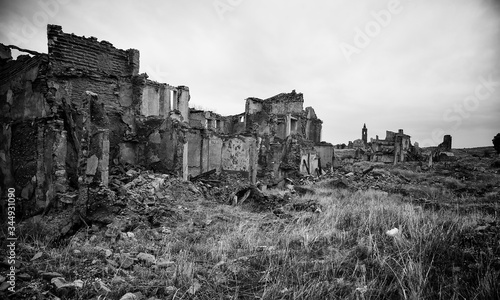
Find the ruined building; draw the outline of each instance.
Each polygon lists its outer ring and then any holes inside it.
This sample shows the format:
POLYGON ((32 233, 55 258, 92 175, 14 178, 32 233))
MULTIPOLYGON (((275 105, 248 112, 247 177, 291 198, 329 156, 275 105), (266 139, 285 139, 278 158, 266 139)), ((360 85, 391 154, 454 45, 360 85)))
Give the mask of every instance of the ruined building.
POLYGON ((403 129, 399 129, 398 132, 386 131, 386 138, 382 140, 377 137, 371 140, 372 161, 387 162, 385 163, 391 162, 395 163, 400 162, 404 162, 407 158, 407 156, 411 150, 411 146, 412 147, 409 135, 404 134, 403 129))
POLYGON ((405 134, 401 128, 398 132, 386 131, 386 139, 379 139, 378 134, 374 140, 372 137, 368 143, 368 129, 364 123, 361 133, 361 139, 357 139, 349 143, 347 146, 343 145, 336 145, 335 153, 334 157, 336 161, 334 165, 339 166, 343 163, 351 163, 357 160, 390 163, 395 163, 407 161, 413 150, 413 146, 411 145, 410 136, 405 134))
POLYGON ((115 48, 110 42, 63 33, 61 26, 47 25, 48 53, 38 53, 13 46, 0 45, 0 192, 8 187, 16 187, 22 197, 36 203, 33 207, 43 208, 54 199, 68 192, 78 192, 78 203, 85 202, 87 186, 108 185, 108 171, 111 166, 121 164, 140 165, 150 169, 187 178, 214 169, 252 180, 270 181, 294 173, 311 174, 319 169, 332 167, 333 145, 321 142, 321 122, 311 107, 303 108, 303 95, 299 93, 280 94, 264 100, 253 98, 246 99, 245 112, 235 116, 221 116, 211 112, 189 109, 190 94, 187 86, 174 86, 149 80, 147 74, 139 74, 139 51, 134 49, 123 50, 115 48), (12 58, 11 49, 17 49, 29 54, 12 58))
POLYGON ((312 107, 303 108, 304 99, 302 94, 294 91, 290 93, 282 93, 267 99, 250 98, 246 99, 245 114, 245 131, 254 133, 258 138, 260 144, 258 169, 259 177, 264 178, 273 178, 285 176, 291 172, 297 171, 303 174, 314 174, 318 170, 331 167, 333 162, 333 145, 321 141, 322 120, 318 119, 312 107))
POLYGON ((333 157, 333 145, 324 142, 320 143, 322 121, 318 119, 312 107, 303 108, 303 94, 293 91, 289 93, 282 93, 267 99, 250 98, 246 99, 245 112, 237 115, 229 116, 222 116, 209 111, 191 109, 189 119, 190 128, 188 133, 189 153, 189 175, 196 175, 214 169, 227 172, 243 172, 251 180, 271 181, 296 172, 304 174, 312 174, 318 170, 332 167, 333 157))

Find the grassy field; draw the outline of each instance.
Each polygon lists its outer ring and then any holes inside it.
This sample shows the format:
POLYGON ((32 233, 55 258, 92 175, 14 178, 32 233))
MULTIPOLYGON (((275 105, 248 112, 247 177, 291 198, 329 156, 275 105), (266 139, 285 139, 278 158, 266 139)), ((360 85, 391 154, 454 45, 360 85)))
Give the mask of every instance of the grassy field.
MULTIPOLYGON (((64 246, 50 247, 44 240, 42 226, 25 227, 21 246, 28 261, 34 253, 42 252, 44 256, 31 262, 26 272, 35 279, 40 278, 40 273, 50 271, 59 272, 69 282, 81 279, 83 287, 57 291, 47 281, 35 280, 12 298, 38 294, 39 299, 54 299, 53 294, 70 299, 119 299, 128 292, 129 299, 480 299, 500 299, 500 253, 498 216, 473 207, 464 211, 456 209, 454 205, 439 208, 416 205, 411 197, 374 190, 356 191, 329 188, 325 182, 309 186, 316 193, 296 197, 282 208, 288 213, 279 218, 271 212, 252 212, 252 203, 234 206, 204 200, 174 204, 187 212, 176 224, 156 228, 137 226, 128 234, 122 233, 117 240, 110 240, 102 229, 84 228, 64 246), (321 206, 315 211, 291 211, 291 203, 315 202, 321 206), (137 258, 137 253, 153 254, 155 262, 137 258), (125 268, 123 256, 133 257, 133 265, 125 268), (399 233, 391 236, 385 233, 396 227, 399 233)), ((460 188, 461 182, 448 178, 443 187, 431 189, 427 185, 413 187, 437 201, 443 196, 447 203, 468 203, 475 200, 454 195, 447 189, 460 188)), ((403 170, 398 172, 418 181, 420 175, 403 170)), ((281 195, 285 192, 276 190, 269 192, 281 195)))

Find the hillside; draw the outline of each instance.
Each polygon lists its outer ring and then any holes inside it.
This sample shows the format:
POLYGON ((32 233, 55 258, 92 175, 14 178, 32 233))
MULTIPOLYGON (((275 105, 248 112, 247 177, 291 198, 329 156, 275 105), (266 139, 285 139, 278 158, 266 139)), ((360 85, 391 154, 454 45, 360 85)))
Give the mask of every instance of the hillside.
MULTIPOLYGON (((2 299, 300 299, 500 299, 500 170, 497 158, 484 154, 484 148, 455 150, 456 161, 435 163, 431 168, 410 162, 395 166, 366 162, 355 163, 351 169, 339 169, 318 178, 308 177, 282 182, 274 188, 266 189, 248 185, 245 181, 215 174, 192 182, 138 169, 111 170, 111 194, 95 193, 103 197, 93 206, 92 222, 79 228, 65 229, 62 221, 72 207, 60 205, 45 216, 36 216, 23 222, 19 232, 16 293, 8 293, 8 278, 1 277, 0 295, 2 299)), ((2 274, 9 265, 4 261, 0 266, 2 274)))

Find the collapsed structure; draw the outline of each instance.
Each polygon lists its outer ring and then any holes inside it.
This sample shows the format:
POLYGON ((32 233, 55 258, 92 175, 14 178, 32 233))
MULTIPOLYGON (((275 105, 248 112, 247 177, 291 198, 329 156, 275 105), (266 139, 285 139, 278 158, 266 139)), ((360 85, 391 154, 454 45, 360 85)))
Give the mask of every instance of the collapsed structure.
POLYGON ((63 33, 61 26, 48 25, 48 53, 44 54, 0 44, 0 158, 1 190, 15 186, 23 198, 36 202, 33 207, 44 208, 60 195, 73 191, 78 193, 78 203, 86 203, 88 186, 108 185, 108 171, 111 165, 123 164, 140 165, 150 169, 187 178, 214 169, 220 172, 226 172, 251 180, 272 181, 295 173, 310 174, 333 166, 333 145, 321 141, 321 122, 311 107, 303 108, 303 95, 294 91, 266 99, 246 98, 245 112, 234 116, 221 116, 212 112, 189 109, 190 94, 187 86, 174 86, 149 80, 147 74, 139 74, 139 51, 134 49, 123 50, 115 48, 110 42, 63 33), (12 59, 11 48, 32 54, 12 59))
POLYGON ((399 129, 398 132, 386 131, 386 135, 385 139, 379 139, 378 134, 374 140, 372 137, 368 143, 368 130, 365 123, 362 129, 361 139, 354 140, 347 145, 337 145, 335 151, 335 158, 339 163, 345 160, 354 161, 354 159, 377 162, 395 163, 407 161, 411 155, 414 155, 417 148, 412 145, 410 140, 410 136, 404 133, 403 129, 399 129))

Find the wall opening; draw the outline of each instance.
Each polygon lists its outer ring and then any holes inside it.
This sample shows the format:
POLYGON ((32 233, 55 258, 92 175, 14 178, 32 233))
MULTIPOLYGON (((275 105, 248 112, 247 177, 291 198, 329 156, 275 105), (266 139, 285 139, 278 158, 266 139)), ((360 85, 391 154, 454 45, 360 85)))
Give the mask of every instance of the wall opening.
POLYGON ((297 133, 298 124, 298 120, 294 118, 291 118, 291 134, 293 134, 297 133))
POLYGON ((170 95, 169 96, 170 102, 169 106, 170 104, 170 109, 172 110, 176 109, 174 107, 174 91, 172 90, 170 90, 168 91, 170 95))

